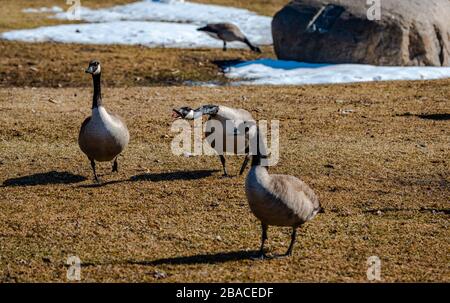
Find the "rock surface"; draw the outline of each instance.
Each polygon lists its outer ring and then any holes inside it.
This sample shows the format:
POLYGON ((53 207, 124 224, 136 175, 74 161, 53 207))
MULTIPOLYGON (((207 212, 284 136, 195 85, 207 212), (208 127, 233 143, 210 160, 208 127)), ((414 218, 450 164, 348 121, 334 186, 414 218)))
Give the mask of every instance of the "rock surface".
POLYGON ((379 20, 368 20, 368 9, 374 6, 366 3, 377 0, 366 1, 344 0, 294 0, 277 13, 272 22, 272 31, 275 51, 279 59, 312 62, 335 63, 360 63, 380 65, 431 66, 450 66, 450 0, 380 0, 381 14, 379 20))

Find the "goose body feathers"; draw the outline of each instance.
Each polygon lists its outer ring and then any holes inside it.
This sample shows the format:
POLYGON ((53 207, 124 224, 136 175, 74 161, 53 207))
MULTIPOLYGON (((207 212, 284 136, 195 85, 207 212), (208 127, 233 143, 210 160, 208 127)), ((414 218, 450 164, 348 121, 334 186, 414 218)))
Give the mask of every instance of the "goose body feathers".
POLYGON ((229 42, 235 41, 239 41, 244 42, 246 38, 240 29, 235 25, 231 23, 211 23, 197 30, 202 31, 214 38, 222 40, 229 42))
POLYGON ((222 146, 224 150, 218 149, 218 146, 214 145, 212 141, 215 138, 209 137, 213 132, 206 132, 207 140, 210 145, 220 154, 224 152, 230 154, 238 154, 242 155, 246 153, 246 149, 248 146, 248 137, 246 134, 242 124, 250 121, 254 121, 252 115, 247 111, 243 109, 237 109, 219 105, 217 113, 218 114, 212 115, 208 118, 207 124, 213 125, 218 122, 222 125, 223 135, 222 146), (233 150, 226 150, 227 142, 233 142, 233 150), (239 137, 244 140, 245 144, 240 146, 238 145, 239 137))
POLYGON ((298 178, 286 175, 270 175, 265 167, 259 166, 252 166, 248 174, 246 181, 246 193, 250 208, 254 215, 262 222, 267 225, 297 227, 314 218, 321 209, 318 198, 310 187, 298 178))
POLYGON ((108 113, 106 109, 102 106, 92 109, 92 116, 87 118, 83 123, 80 131, 78 143, 81 149, 89 158, 100 162, 111 161, 115 159, 126 147, 129 141, 129 132, 124 122, 116 115, 108 113))
POLYGON ((261 53, 260 48, 252 44, 249 40, 239 28, 235 25, 231 23, 211 23, 196 30, 204 32, 213 38, 223 41, 224 45, 223 46, 223 50, 226 51, 227 49, 227 42, 231 42, 236 41, 241 42, 247 44, 250 49, 255 52, 261 53))

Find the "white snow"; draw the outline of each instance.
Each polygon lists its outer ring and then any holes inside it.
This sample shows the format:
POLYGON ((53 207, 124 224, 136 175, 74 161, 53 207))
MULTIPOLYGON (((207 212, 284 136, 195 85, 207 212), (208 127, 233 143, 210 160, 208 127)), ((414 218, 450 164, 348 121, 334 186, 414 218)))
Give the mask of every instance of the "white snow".
POLYGON ((31 8, 23 9, 22 12, 27 13, 58 13, 63 12, 63 9, 61 7, 57 6, 52 6, 54 7, 47 7, 35 8, 31 8))
MULTIPOLYGON (((3 33, 0 37, 4 39, 32 42, 41 42, 50 41, 66 43, 105 44, 139 44, 151 47, 187 47, 192 48, 201 47, 222 48, 222 42, 214 39, 203 33, 195 31, 198 27, 207 23, 224 22, 231 22, 239 26, 252 42, 258 45, 267 45, 272 43, 271 24, 271 18, 243 9, 214 5, 209 5, 172 0, 158 1, 147 0, 102 9, 92 9, 81 7, 80 12, 81 19, 88 23, 82 24, 61 25, 25 30, 19 30, 3 33)), ((54 14, 51 18, 70 19, 65 11, 54 14)), ((232 48, 248 48, 245 44, 236 42, 228 45, 232 48)))
POLYGON ((143 21, 117 21, 93 24, 73 24, 56 26, 44 27, 39 28, 39 34, 36 34, 36 29, 9 32, 2 35, 5 39, 26 41, 29 42, 44 42, 51 41, 64 43, 101 44, 121 44, 144 45, 150 47, 194 48, 197 47, 222 47, 222 43, 217 40, 213 40, 200 32, 196 31, 197 26, 190 24, 185 24, 158 22, 151 23, 143 21))
POLYGON ((450 67, 396 67, 378 66, 355 64, 314 64, 291 61, 287 61, 268 59, 261 59, 259 60, 251 61, 240 63, 225 69, 225 74, 228 78, 240 80, 232 84, 235 85, 291 85, 345 83, 396 80, 425 80, 445 78, 450 78, 450 67))

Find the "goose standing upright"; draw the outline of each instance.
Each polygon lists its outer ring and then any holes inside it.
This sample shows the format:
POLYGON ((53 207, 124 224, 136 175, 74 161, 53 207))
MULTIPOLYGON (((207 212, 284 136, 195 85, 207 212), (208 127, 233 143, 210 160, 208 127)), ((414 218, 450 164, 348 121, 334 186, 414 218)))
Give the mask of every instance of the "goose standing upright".
POLYGON ((201 117, 204 115, 208 115, 208 122, 217 122, 222 126, 223 136, 222 144, 216 144, 210 136, 214 132, 205 132, 206 139, 211 146, 218 154, 223 168, 223 176, 225 177, 229 176, 226 165, 225 153, 240 154, 245 154, 245 158, 240 171, 240 175, 242 175, 250 159, 249 152, 249 138, 254 135, 247 127, 241 134, 240 129, 254 121, 252 115, 247 111, 243 109, 237 109, 224 106, 212 105, 205 105, 194 110, 189 107, 183 107, 179 109, 173 109, 173 116, 176 118, 180 118, 188 120, 193 120, 201 117), (233 142, 234 150, 226 150, 227 142, 233 142), (244 146, 239 146, 238 142, 242 138, 244 141, 244 146))
MULTIPOLYGON (((261 154, 258 142, 257 153, 252 158, 251 168, 247 176, 245 186, 246 194, 249 205, 252 212, 261 222, 262 230, 262 240, 260 250, 257 259, 271 258, 264 253, 264 245, 267 238, 267 231, 269 226, 285 226, 292 227, 291 242, 286 253, 277 257, 291 256, 296 238, 297 228, 306 222, 311 220, 319 213, 324 212, 317 197, 311 188, 298 178, 287 175, 283 175, 269 174, 267 167, 262 164, 262 160, 266 156, 261 154)), ((259 134, 259 130, 257 130, 257 142, 260 141, 259 134)))
POLYGON ((223 41, 223 50, 226 51, 227 49, 227 42, 231 42, 235 41, 242 42, 248 45, 251 50, 258 53, 262 53, 259 47, 253 45, 237 26, 231 23, 212 23, 205 26, 197 29, 198 30, 206 33, 210 36, 216 39, 223 41))
POLYGON ((108 112, 103 106, 101 92, 101 66, 98 60, 94 60, 89 63, 89 67, 86 69, 86 73, 92 74, 94 87, 92 109, 92 115, 86 119, 82 124, 79 134, 78 142, 81 150, 85 153, 90 161, 96 182, 100 182, 97 175, 95 161, 103 162, 114 161, 112 169, 113 172, 118 172, 118 167, 117 156, 127 147, 129 140, 129 132, 125 123, 118 116, 108 112))

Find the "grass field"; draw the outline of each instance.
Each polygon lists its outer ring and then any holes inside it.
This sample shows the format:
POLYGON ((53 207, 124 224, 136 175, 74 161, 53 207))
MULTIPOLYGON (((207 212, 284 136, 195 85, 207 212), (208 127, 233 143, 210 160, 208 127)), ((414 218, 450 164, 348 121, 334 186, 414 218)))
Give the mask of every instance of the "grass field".
MULTIPOLYGON (((0 41, 0 240, 0 282, 66 281, 66 257, 76 254, 82 261, 82 281, 172 282, 245 281, 317 281, 366 282, 367 258, 374 255, 382 259, 382 281, 450 281, 450 234, 449 230, 450 164, 450 80, 286 87, 190 87, 182 85, 184 81, 225 81, 212 61, 254 58, 248 51, 235 50, 224 53, 218 50, 164 50, 125 46, 99 46, 21 43, 0 41), (184 105, 197 106, 206 102, 246 108, 258 119, 280 119, 281 160, 271 171, 299 176, 316 191, 326 211, 299 231, 298 241, 292 258, 259 262, 249 258, 260 246, 260 225, 250 211, 244 194, 244 176, 222 180, 220 163, 217 157, 177 157, 171 154, 171 108, 184 105), (120 174, 112 174, 110 164, 98 165, 103 185, 94 185, 89 163, 77 146, 78 129, 91 108, 91 79, 83 71, 91 57, 100 58, 104 67, 104 102, 108 108, 124 117, 128 124, 132 138, 129 147, 119 161, 120 174), (341 110, 353 110, 346 115, 341 110)), ((22 7, 60 5, 59 1, 7 1, 8 10, 0 13, 0 30, 42 25, 36 19, 19 14, 22 7), (1 14, 14 16, 5 20, 1 14)), ((270 228, 268 248, 270 252, 284 252, 289 242, 289 229, 270 228)), ((219 3, 248 6, 261 12, 273 13, 275 4, 285 1, 269 1, 257 8, 249 1, 224 1, 219 3)), ((229 173, 237 174, 242 158, 229 158, 229 173)), ((101 5, 107 5, 125 1, 104 1, 101 5)), ((263 56, 274 56, 268 47, 263 56)))

